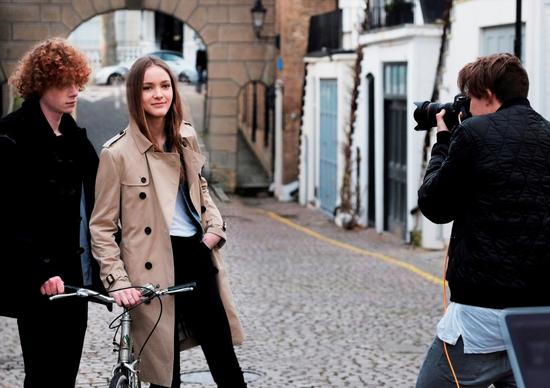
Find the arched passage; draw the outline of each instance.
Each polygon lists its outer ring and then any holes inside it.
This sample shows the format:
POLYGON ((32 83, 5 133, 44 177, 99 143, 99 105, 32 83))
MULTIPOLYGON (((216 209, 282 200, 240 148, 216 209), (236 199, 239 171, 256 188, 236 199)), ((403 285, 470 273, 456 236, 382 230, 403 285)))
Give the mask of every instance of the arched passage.
POLYGON ((238 99, 238 140, 237 189, 248 192, 268 189, 273 176, 274 118, 274 91, 272 86, 268 86, 263 81, 251 80, 241 88, 238 99), (258 163, 246 163, 247 160, 257 161, 258 163))
MULTIPOLYGON (((237 100, 240 89, 250 80, 259 80, 266 84, 272 84, 275 47, 271 44, 257 40, 253 32, 250 20, 251 0, 233 0, 231 5, 222 6, 206 0, 73 0, 68 2, 47 4, 38 0, 22 4, 0 3, 0 81, 2 85, 2 113, 6 114, 12 102, 6 81, 21 56, 38 41, 55 36, 66 37, 83 22, 97 15, 123 9, 143 9, 161 12, 172 16, 186 23, 202 37, 208 52, 208 78, 205 142, 209 150, 210 167, 213 178, 221 183, 226 190, 233 191, 236 186, 238 115, 237 100)), ((267 0, 263 3, 268 8, 266 26, 272 29, 274 0, 267 0)))

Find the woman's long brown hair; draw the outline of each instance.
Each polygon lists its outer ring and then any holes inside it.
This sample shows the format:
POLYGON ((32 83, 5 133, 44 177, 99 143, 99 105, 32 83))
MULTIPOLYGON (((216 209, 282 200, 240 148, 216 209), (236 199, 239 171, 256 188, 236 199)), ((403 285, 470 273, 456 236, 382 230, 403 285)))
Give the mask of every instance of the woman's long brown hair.
POLYGON ((150 56, 145 56, 137 60, 131 68, 127 78, 126 85, 127 103, 130 116, 136 123, 140 131, 155 147, 155 151, 165 151, 155 141, 148 127, 145 113, 142 103, 142 94, 144 75, 147 69, 152 66, 159 66, 169 74, 173 93, 172 103, 165 117, 165 130, 168 142, 171 146, 171 152, 176 151, 180 155, 180 159, 183 163, 183 151, 180 132, 180 129, 183 119, 182 101, 177 88, 177 82, 173 74, 168 66, 165 62, 158 58, 150 56))

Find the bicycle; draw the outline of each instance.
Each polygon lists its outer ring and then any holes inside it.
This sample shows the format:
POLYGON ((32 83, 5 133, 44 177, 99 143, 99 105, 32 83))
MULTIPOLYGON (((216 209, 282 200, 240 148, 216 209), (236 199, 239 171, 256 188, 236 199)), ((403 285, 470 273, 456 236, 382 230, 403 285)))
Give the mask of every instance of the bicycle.
MULTIPOLYGON (((129 308, 124 308, 123 312, 113 320, 109 326, 110 329, 116 329, 113 340, 114 352, 118 352, 118 362, 112 369, 109 388, 141 388, 141 382, 139 376, 139 369, 140 355, 160 320, 162 313, 162 301, 161 308, 158 320, 144 343, 137 356, 135 354, 131 338, 131 318, 130 311, 137 306, 129 308), (115 338, 119 332, 118 341, 115 338), (117 321, 121 323, 115 325, 117 321)), ((196 286, 195 282, 175 286, 161 289, 159 286, 154 286, 149 284, 142 287, 132 287, 139 289, 142 293, 141 303, 137 304, 147 303, 153 299, 166 295, 170 295, 183 292, 193 291, 196 286)), ((84 288, 74 287, 65 285, 65 289, 74 290, 74 292, 51 296, 49 300, 56 300, 71 297, 77 297, 84 298, 96 303, 104 304, 110 306, 115 302, 114 298, 103 295, 95 291, 84 288)))

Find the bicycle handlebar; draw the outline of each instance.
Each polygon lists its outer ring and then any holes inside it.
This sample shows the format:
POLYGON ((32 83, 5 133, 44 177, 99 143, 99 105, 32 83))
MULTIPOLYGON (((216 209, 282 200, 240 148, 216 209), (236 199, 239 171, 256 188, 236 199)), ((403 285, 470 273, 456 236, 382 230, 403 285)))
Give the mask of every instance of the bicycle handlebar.
MULTIPOLYGON (((193 291, 196 286, 196 282, 191 282, 175 286, 173 286, 161 289, 158 285, 156 286, 149 284, 142 287, 134 287, 142 291, 142 302, 149 300, 157 296, 177 294, 177 293, 193 291)), ((66 285, 65 288, 76 291, 75 292, 50 296, 48 300, 56 300, 71 297, 77 297, 86 298, 93 302, 109 305, 111 305, 116 302, 113 297, 103 295, 93 290, 66 285)))
POLYGON ((86 298, 94 302, 108 305, 112 305, 114 302, 114 298, 107 296, 101 294, 95 291, 84 288, 80 288, 69 286, 65 288, 73 289, 77 290, 72 293, 59 294, 48 297, 51 301, 65 298, 74 297, 86 298))
POLYGON ((186 283, 181 285, 175 286, 173 286, 166 288, 167 292, 165 293, 169 294, 173 294, 182 292, 186 292, 193 291, 196 286, 196 282, 189 282, 191 283, 186 283))

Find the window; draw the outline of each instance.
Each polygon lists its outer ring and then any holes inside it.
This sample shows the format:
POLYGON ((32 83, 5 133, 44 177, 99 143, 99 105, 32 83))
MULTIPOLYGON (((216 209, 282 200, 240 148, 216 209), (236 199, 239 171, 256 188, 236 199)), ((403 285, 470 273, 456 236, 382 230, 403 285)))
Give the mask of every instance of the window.
POLYGON ((384 141, 385 145, 384 154, 385 161, 384 184, 384 228, 406 239, 407 225, 407 106, 407 63, 386 63, 384 67, 384 141))
MULTIPOLYGON (((502 26, 486 27, 481 29, 481 55, 487 55, 506 52, 514 54, 515 29, 515 25, 504 25, 502 26)), ((522 37, 521 60, 523 61, 525 57, 525 23, 522 26, 522 37)))
POLYGON ((391 97, 406 97, 406 75, 407 65, 404 63, 397 63, 393 64, 386 64, 384 67, 384 94, 386 98, 391 97))

